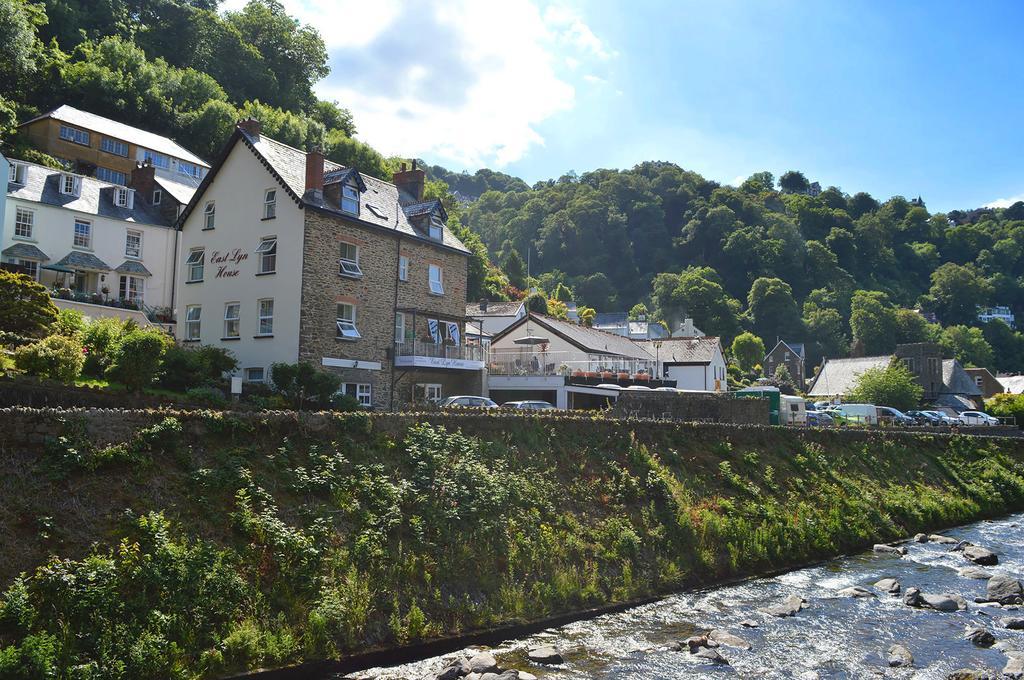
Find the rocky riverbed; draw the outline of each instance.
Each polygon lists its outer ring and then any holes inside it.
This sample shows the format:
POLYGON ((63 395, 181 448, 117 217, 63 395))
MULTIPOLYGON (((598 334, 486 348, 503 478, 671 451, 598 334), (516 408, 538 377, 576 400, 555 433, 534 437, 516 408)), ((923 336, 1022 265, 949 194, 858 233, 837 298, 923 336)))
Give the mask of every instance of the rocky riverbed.
POLYGON ((398 667, 370 669, 345 678, 506 680, 608 678, 837 678, 889 677, 898 678, 1024 678, 1024 586, 1024 514, 935 534, 912 537, 897 546, 876 546, 871 552, 832 561, 824 565, 701 592, 682 593, 650 605, 546 631, 487 650, 473 649, 398 667))

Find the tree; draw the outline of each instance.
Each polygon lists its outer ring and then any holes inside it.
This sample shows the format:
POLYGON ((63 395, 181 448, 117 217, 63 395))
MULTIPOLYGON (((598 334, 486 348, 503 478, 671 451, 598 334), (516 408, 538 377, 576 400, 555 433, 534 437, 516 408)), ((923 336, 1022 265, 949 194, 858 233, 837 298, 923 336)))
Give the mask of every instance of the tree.
POLYGON ((802 172, 790 170, 783 174, 779 179, 779 185, 781 190, 786 193, 806 193, 810 188, 810 183, 802 172))
POLYGON ((766 352, 764 343, 761 339, 752 333, 748 332, 743 332, 734 339, 731 346, 731 353, 741 369, 745 372, 752 372, 763 360, 766 352))
POLYGON ((548 300, 544 294, 538 291, 527 296, 525 300, 527 310, 539 314, 546 315, 549 313, 548 300))
POLYGON ((897 325, 895 316, 887 295, 883 292, 858 290, 854 292, 851 307, 850 327, 853 340, 862 344, 865 355, 880 355, 894 352, 897 341, 897 325))
POLYGON ((0 0, 0 64, 4 65, 0 72, 0 95, 15 94, 14 90, 19 81, 32 75, 37 68, 34 60, 36 36, 32 10, 33 6, 23 0, 0 0))
POLYGON ((993 363, 996 370, 1000 372, 1017 372, 1024 368, 1024 335, 1014 331, 1001 319, 996 319, 985 323, 982 327, 983 336, 992 348, 993 354, 993 363))
POLYGON ((886 368, 873 368, 865 370, 857 379, 853 390, 845 395, 845 401, 855 403, 864 403, 889 406, 904 411, 916 408, 919 404, 924 390, 916 381, 915 377, 902 362, 894 362, 886 368))
POLYGON ((547 314, 554 318, 562 320, 568 320, 568 309, 566 304, 556 299, 552 298, 547 300, 547 314))
POLYGON ((993 367, 994 354, 991 346, 985 339, 981 329, 962 325, 946 327, 942 332, 939 341, 944 350, 966 366, 993 367))
POLYGON ((335 374, 320 370, 309 362, 300 362, 296 364, 277 363, 271 364, 271 381, 273 389, 285 398, 298 410, 309 408, 327 408, 340 388, 342 379, 335 374))
POLYGON ((38 342, 17 348, 14 354, 15 365, 21 370, 31 375, 49 378, 70 384, 80 375, 84 361, 82 347, 78 340, 60 335, 51 335, 38 342))
POLYGON ((47 334, 49 327, 57 320, 58 312, 45 287, 39 284, 27 275, 0 270, 0 331, 28 337, 41 337, 47 334))
POLYGON ((591 307, 584 306, 577 309, 577 311, 581 324, 587 327, 592 327, 593 324, 596 317, 596 310, 591 307))
POLYGON ((963 266, 948 262, 934 271, 931 276, 932 284, 928 294, 935 300, 935 311, 943 324, 950 325, 977 323, 977 306, 987 304, 992 293, 992 287, 971 264, 963 266))
POLYGON ((838 310, 830 307, 822 307, 812 302, 805 302, 804 307, 803 324, 805 328, 808 343, 806 359, 808 366, 817 366, 823 358, 836 358, 845 355, 850 342, 846 335, 844 322, 838 310))
POLYGON ((633 306, 628 313, 628 319, 632 321, 640 320, 642 318, 646 319, 649 315, 649 311, 646 305, 642 302, 633 306))
POLYGON ((560 282, 554 287, 553 291, 552 298, 564 303, 573 301, 573 293, 571 289, 563 283, 560 282))
POLYGON ((159 371, 164 353, 173 342, 166 334, 154 328, 146 329, 134 327, 122 334, 113 351, 111 364, 106 372, 107 376, 123 383, 131 392, 140 392, 152 385, 159 371))
POLYGON ((714 270, 706 267, 689 268, 680 274, 659 274, 655 279, 654 285, 656 310, 654 317, 667 321, 670 329, 677 328, 679 323, 686 317, 692 318, 695 325, 707 334, 721 337, 727 344, 739 331, 739 321, 740 303, 729 296, 722 286, 714 270))
POLYGON ((791 286, 778 278, 761 277, 754 281, 749 291, 747 312, 752 322, 754 333, 772 344, 778 339, 784 337, 800 337, 803 333, 800 312, 794 299, 791 286))
POLYGON ((517 251, 510 247, 505 252, 501 262, 501 267, 509 280, 510 284, 520 289, 525 289, 526 285, 526 265, 522 258, 517 251))

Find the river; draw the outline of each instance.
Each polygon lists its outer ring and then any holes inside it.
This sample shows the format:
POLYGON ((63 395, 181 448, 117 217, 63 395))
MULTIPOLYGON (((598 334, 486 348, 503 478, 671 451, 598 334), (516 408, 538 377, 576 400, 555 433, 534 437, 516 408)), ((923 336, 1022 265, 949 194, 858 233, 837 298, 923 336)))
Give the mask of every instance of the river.
MULTIPOLYGON (((1003 649, 1024 649, 1024 631, 1006 630, 997 625, 1002 616, 1024 616, 1017 608, 974 604, 974 598, 985 595, 986 581, 961 577, 957 570, 972 564, 948 545, 930 543, 907 543, 907 556, 866 553, 779 575, 703 591, 679 593, 655 603, 542 632, 491 648, 501 667, 521 670, 552 680, 650 678, 851 678, 880 677, 938 679, 960 668, 988 669, 997 678, 1008 658, 1003 649), (969 602, 968 610, 948 613, 909 607, 899 597, 877 591, 872 585, 881 578, 896 578, 905 589, 914 585, 927 593, 957 593, 969 602), (708 665, 686 651, 672 651, 670 644, 713 629, 725 629, 751 644, 750 651, 721 645, 718 650, 730 665, 708 665), (793 617, 779 618, 759 612, 760 607, 779 603, 792 594, 806 599, 805 608, 793 617), (564 656, 565 663, 551 668, 532 663, 526 657, 527 650, 538 645, 552 645, 564 656), (888 667, 888 648, 895 643, 905 646, 915 656, 912 669, 888 667), (978 648, 963 637, 969 627, 983 627, 994 633, 998 642, 994 648, 978 648), (837 590, 859 585, 877 592, 877 598, 837 597, 837 590), (740 625, 744 619, 757 623, 756 629, 740 625)), ((945 535, 990 548, 999 555, 999 565, 985 569, 1024 577, 1024 524, 1024 514, 945 531, 945 535)), ((349 677, 426 679, 441 671, 456 655, 446 655, 402 666, 369 670, 349 677)))

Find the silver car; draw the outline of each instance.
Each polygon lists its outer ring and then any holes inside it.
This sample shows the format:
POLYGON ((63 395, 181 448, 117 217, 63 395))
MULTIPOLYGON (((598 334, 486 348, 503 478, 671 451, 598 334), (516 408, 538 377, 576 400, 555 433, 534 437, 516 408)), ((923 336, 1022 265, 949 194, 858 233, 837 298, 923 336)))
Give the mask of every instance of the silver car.
POLYGON ((961 424, 971 426, 995 426, 1000 424, 1000 420, 981 411, 965 411, 960 414, 959 419, 961 424))
POLYGON ((451 396, 442 400, 439 405, 442 408, 498 408, 497 404, 489 398, 476 396, 459 395, 461 396, 451 396))
POLYGON ((546 410, 555 409, 556 407, 547 401, 539 400, 526 400, 522 401, 515 401, 505 402, 501 407, 522 410, 546 410))

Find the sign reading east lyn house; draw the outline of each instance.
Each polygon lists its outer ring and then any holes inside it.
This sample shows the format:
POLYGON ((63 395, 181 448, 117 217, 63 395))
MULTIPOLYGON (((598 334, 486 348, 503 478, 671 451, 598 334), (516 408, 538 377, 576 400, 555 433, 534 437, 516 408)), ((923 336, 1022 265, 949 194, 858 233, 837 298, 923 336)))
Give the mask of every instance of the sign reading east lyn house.
POLYGON ((211 253, 210 259, 211 263, 217 266, 216 278, 234 277, 238 276, 240 270, 239 265, 247 259, 249 254, 236 247, 234 250, 224 252, 216 250, 211 253))
POLYGON ((471 370, 481 370, 484 366, 483 360, 476 360, 459 358, 413 355, 400 355, 395 358, 395 366, 430 368, 445 368, 471 370))

